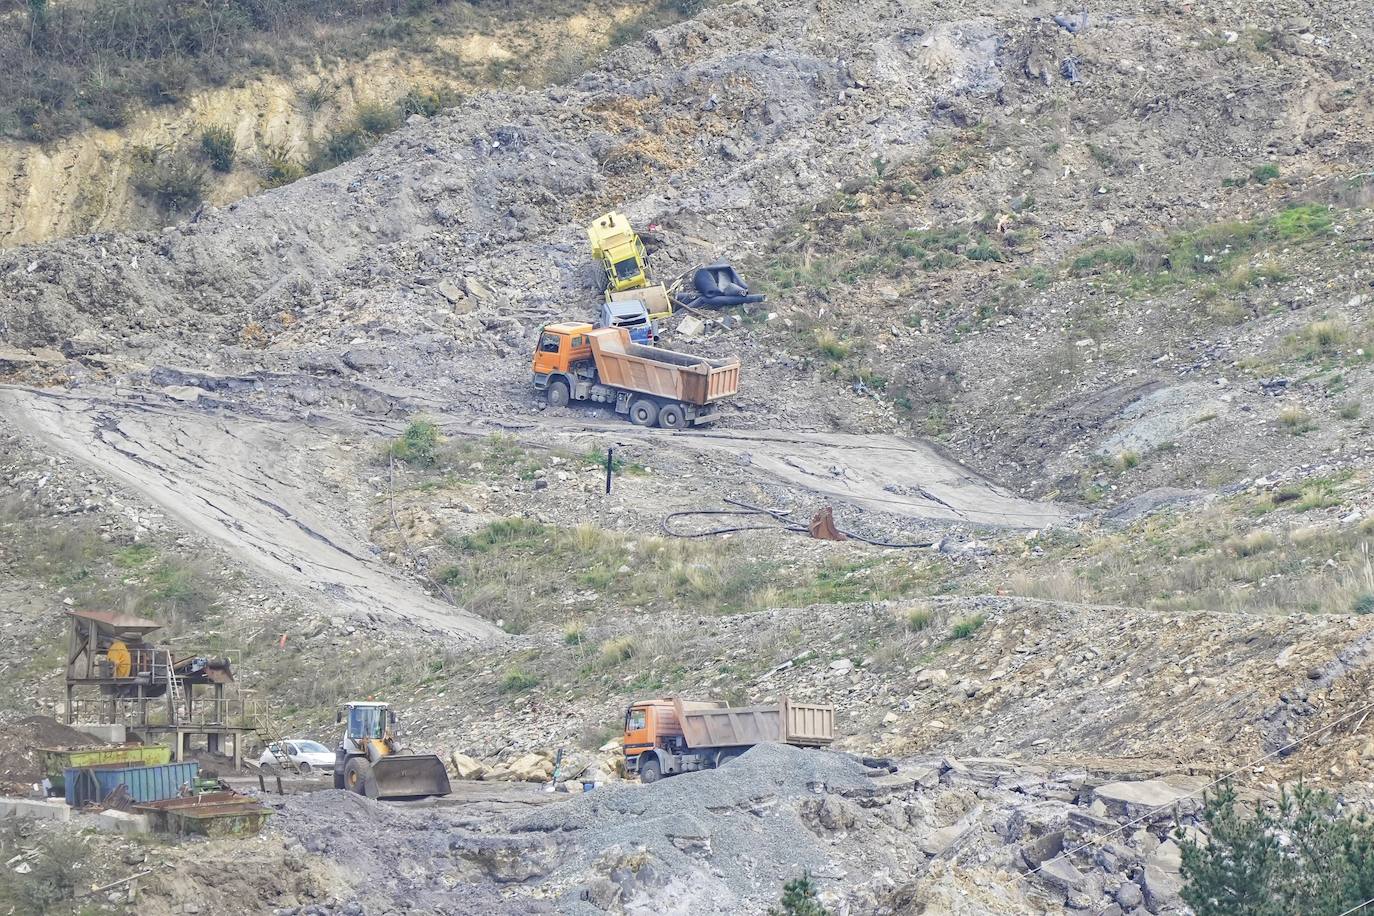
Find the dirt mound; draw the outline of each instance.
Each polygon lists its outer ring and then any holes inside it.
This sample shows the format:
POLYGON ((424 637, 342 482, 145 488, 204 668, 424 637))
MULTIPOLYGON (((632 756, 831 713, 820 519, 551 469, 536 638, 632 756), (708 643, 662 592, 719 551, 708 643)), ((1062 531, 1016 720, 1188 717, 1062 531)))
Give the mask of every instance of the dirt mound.
POLYGON ((30 716, 0 724, 0 794, 26 795, 31 793, 32 785, 44 778, 39 748, 50 747, 72 748, 103 745, 101 741, 93 736, 62 724, 49 716, 30 716))

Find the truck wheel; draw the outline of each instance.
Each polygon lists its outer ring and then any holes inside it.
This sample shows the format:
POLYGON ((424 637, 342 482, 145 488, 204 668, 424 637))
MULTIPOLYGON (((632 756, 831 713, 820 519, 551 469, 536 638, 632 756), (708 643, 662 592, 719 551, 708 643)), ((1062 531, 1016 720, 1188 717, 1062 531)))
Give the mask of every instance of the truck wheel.
POLYGON ((681 429, 686 427, 687 423, 686 412, 682 406, 677 404, 668 404, 660 409, 658 417, 659 425, 664 428, 671 429, 681 429))
POLYGON ((367 795, 369 784, 372 778, 370 762, 361 757, 351 757, 344 768, 344 776, 345 788, 361 795, 367 795))
POLYGON ((641 783, 648 784, 658 781, 662 776, 660 762, 655 758, 650 758, 641 762, 639 768, 639 776, 641 783))
POLYGON ((651 427, 655 425, 659 416, 658 406, 652 401, 641 398, 631 402, 628 412, 631 422, 644 427, 651 427))
POLYGON ((566 382, 560 380, 556 380, 550 383, 546 391, 546 401, 549 407, 564 407, 568 405, 570 401, 570 391, 566 382))

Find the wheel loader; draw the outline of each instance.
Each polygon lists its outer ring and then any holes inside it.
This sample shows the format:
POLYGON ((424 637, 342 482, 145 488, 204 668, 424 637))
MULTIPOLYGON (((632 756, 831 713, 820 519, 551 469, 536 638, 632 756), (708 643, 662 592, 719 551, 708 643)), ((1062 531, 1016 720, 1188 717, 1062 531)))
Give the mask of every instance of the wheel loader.
POLYGON ((386 702, 350 702, 337 712, 336 723, 347 725, 335 753, 334 786, 376 799, 416 798, 449 795, 450 785, 446 768, 441 758, 433 754, 418 754, 398 744, 397 717, 386 702))

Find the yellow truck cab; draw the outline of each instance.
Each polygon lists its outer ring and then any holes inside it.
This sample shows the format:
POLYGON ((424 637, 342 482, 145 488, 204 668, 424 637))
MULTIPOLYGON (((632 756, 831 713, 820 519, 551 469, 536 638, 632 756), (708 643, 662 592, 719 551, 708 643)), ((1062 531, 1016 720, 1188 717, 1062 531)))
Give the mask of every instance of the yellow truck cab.
POLYGON ((739 362, 736 358, 714 359, 634 343, 625 327, 594 328, 588 323, 567 322, 548 325, 539 334, 532 362, 532 382, 535 389, 544 392, 548 406, 563 407, 575 400, 605 403, 637 425, 680 429, 716 418, 716 402, 733 396, 739 388, 739 362))

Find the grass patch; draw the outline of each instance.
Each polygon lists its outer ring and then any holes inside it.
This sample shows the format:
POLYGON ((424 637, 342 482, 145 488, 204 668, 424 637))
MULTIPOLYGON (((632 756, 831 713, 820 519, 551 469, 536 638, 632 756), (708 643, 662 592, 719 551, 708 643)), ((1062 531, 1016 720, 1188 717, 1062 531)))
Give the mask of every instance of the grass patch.
POLYGON ((822 356, 833 361, 840 362, 848 358, 852 351, 851 345, 838 337, 834 332, 826 329, 815 329, 814 336, 816 349, 822 356))
POLYGON ((829 556, 817 565, 799 565, 784 558, 750 556, 738 541, 681 541, 652 536, 633 536, 585 525, 574 528, 555 527, 522 517, 495 521, 473 532, 449 537, 437 578, 463 596, 465 607, 490 619, 504 621, 508 632, 521 632, 556 619, 560 627, 571 615, 580 621, 565 632, 565 639, 583 639, 582 621, 620 606, 649 611, 684 610, 736 613, 771 607, 881 600, 923 593, 940 586, 948 570, 936 560, 913 562, 908 558, 829 556))
POLYGON ((259 173, 265 188, 279 187, 300 179, 306 174, 304 166, 298 162, 286 146, 279 144, 265 146, 261 153, 259 173))
POLYGON ((1138 466, 1140 462, 1140 455, 1133 450, 1125 450, 1118 454, 1113 461, 1115 468, 1119 471, 1123 472, 1134 468, 1138 466))
POLYGON ((1249 267, 1240 263, 1261 246, 1307 242, 1329 234, 1334 221, 1329 209, 1319 204, 1298 204, 1262 220, 1222 222, 1139 242, 1098 247, 1082 252, 1069 261, 1068 272, 1072 276, 1124 275, 1130 288, 1155 289, 1210 278, 1222 278, 1228 289, 1236 290, 1255 283, 1271 282, 1282 275, 1274 267, 1260 268, 1249 267))
POLYGON ((1344 472, 1291 485, 1265 494, 1245 494, 1229 497, 1194 512, 1164 512, 1139 521, 1118 532, 1106 533, 1061 546, 1048 546, 1039 554, 1019 561, 1007 587, 1014 594, 1080 603, 1121 605, 1167 612, 1203 610, 1243 613, 1348 613, 1360 595, 1374 591, 1374 577, 1366 553, 1371 532, 1357 526, 1334 525, 1319 516, 1315 522, 1304 521, 1304 513, 1339 507, 1368 485, 1366 479, 1344 472))
POLYGON ((934 615, 931 610, 924 608, 919 608, 909 612, 905 617, 905 625, 907 629, 913 632, 919 632, 928 629, 934 622, 934 615))
POLYGON ((531 689, 539 684, 540 678, 519 667, 513 667, 506 670, 501 679, 499 685, 500 692, 505 693, 521 692, 531 689))
POLYGON ((626 636, 607 640, 600 645, 597 655, 598 662, 604 668, 611 668, 623 662, 627 661, 635 655, 637 647, 634 638, 626 636))
POLYGON ((1312 417, 1305 411, 1297 407, 1285 407, 1278 413, 1278 421, 1281 426, 1293 435, 1300 435, 1313 430, 1318 427, 1312 417))
POLYGON ((354 114, 354 123, 360 131, 374 136, 380 136, 396 129, 400 122, 400 112, 396 106, 376 101, 366 101, 359 104, 354 114))
POLYGON ((1277 545, 1277 540, 1272 532, 1265 530, 1257 530, 1244 535, 1231 538, 1227 543, 1230 550, 1238 557, 1250 557, 1272 549, 1277 545))
POLYGON ((963 618, 955 622, 951 628, 950 637, 955 640, 971 638, 986 622, 986 617, 980 614, 963 618))

